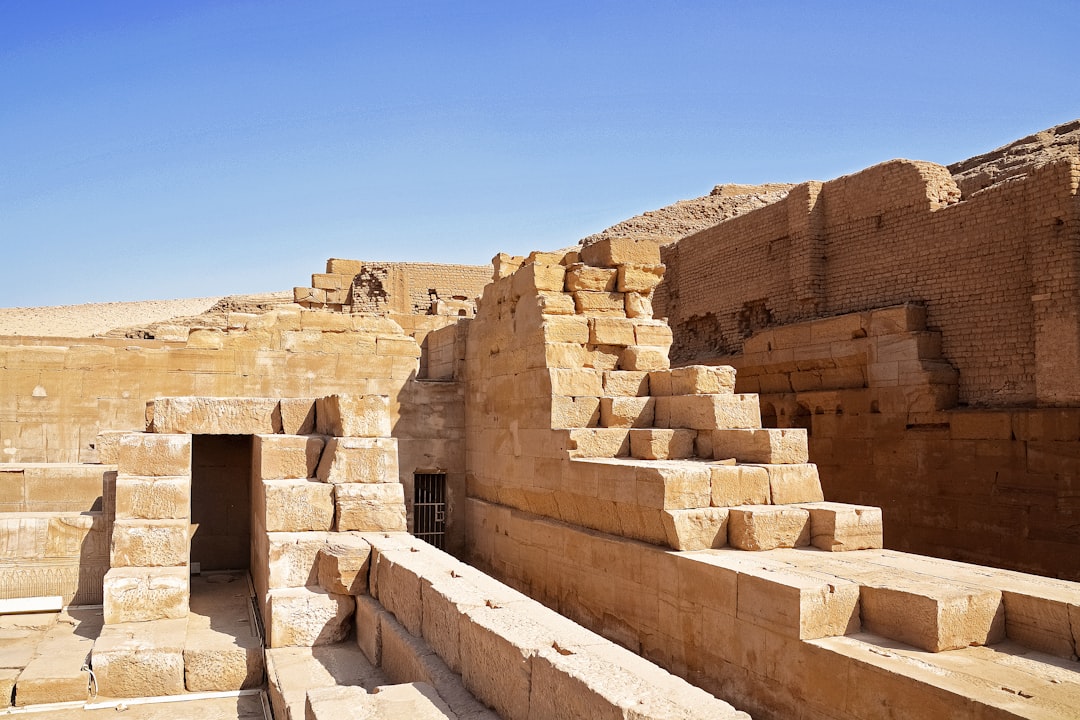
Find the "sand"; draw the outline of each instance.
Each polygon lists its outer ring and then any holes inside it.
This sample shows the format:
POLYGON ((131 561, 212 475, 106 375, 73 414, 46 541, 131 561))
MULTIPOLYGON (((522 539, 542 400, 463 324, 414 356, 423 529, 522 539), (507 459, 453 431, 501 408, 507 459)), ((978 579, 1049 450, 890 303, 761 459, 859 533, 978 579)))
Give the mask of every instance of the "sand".
POLYGON ((122 327, 147 325, 177 317, 201 315, 223 299, 218 297, 130 302, 96 303, 77 305, 25 308, 0 308, 0 335, 67 337, 88 337, 122 327))

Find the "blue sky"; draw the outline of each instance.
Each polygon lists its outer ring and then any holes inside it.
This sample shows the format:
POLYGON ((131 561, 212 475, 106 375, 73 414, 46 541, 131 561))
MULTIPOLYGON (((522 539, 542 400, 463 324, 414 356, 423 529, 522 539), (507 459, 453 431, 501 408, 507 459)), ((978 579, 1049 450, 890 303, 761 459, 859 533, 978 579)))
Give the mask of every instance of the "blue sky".
POLYGON ((329 257, 484 264, 496 253, 558 248, 636 213, 707 192, 717 183, 829 179, 897 156, 951 163, 1080 115, 1076 50, 1080 2, 1054 2, 636 2, 380 2, 0 1, 0 307, 203 296, 277 290, 305 284, 329 257))

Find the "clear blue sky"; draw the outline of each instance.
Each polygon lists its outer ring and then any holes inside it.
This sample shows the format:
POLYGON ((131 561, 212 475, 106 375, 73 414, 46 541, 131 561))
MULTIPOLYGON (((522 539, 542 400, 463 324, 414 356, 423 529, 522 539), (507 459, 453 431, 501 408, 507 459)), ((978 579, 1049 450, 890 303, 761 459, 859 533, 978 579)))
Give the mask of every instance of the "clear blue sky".
POLYGON ((738 2, 708 1, 494 2, 180 1, 0 1, 0 307, 201 296, 276 290, 304 284, 331 257, 486 264, 495 253, 558 248, 639 212, 708 192, 715 183, 828 179, 896 156, 951 163, 1080 115, 1080 75, 1076 72, 1080 3, 1074 1, 738 2))

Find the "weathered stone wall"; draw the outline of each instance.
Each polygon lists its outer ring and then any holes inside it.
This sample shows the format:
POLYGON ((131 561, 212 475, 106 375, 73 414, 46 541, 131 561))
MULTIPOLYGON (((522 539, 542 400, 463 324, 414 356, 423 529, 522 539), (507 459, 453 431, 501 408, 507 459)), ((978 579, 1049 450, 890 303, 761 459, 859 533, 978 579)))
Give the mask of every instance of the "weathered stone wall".
POLYGON ((685 361, 739 353, 743 340, 755 331, 794 322, 908 302, 925 302, 928 326, 942 333, 942 353, 960 372, 959 398, 962 403, 1001 406, 1021 404, 1066 405, 1080 403, 1080 330, 1077 299, 1080 295, 1080 205, 1077 200, 1080 166, 1067 159, 1031 171, 1026 177, 988 188, 963 201, 947 169, 928 163, 895 160, 833 181, 795 186, 785 199, 686 238, 664 250, 662 257, 669 270, 657 293, 656 312, 669 318, 675 337, 674 360, 685 361))

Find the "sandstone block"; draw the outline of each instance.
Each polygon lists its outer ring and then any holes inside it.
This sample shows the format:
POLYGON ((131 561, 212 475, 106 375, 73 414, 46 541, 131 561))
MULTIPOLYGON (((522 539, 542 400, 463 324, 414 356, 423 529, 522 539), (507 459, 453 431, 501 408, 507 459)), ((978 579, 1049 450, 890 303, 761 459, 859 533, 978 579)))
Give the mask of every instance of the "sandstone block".
POLYGON ((612 397, 621 396, 633 397, 650 395, 649 384, 649 373, 641 371, 630 371, 608 370, 603 373, 603 395, 612 397))
POLYGON ((624 307, 625 313, 628 318, 641 319, 651 319, 654 314, 651 297, 642 293, 630 292, 625 293, 624 307))
POLYGON ((700 550, 723 547, 727 544, 728 508, 710 507, 706 508, 676 509, 663 511, 662 520, 669 547, 675 550, 685 551, 700 550))
POLYGON ((638 428, 651 427, 653 423, 653 412, 654 400, 650 397, 618 397, 604 397, 599 399, 599 416, 601 427, 633 427, 638 428))
POLYGON ((810 512, 811 542, 813 546, 824 550, 837 551, 868 549, 878 549, 883 547, 881 509, 876 507, 827 502, 802 504, 798 506, 810 512))
POLYGON ((127 433, 121 437, 117 461, 118 471, 127 475, 140 476, 190 476, 191 468, 191 435, 177 435, 138 433, 127 433))
POLYGON ((630 452, 632 457, 649 460, 690 458, 694 455, 694 440, 696 433, 692 430, 680 429, 638 428, 629 430, 630 444, 630 452))
POLYGON ((363 262, 358 260, 331 258, 327 260, 326 271, 329 274, 345 275, 350 277, 354 277, 363 271, 363 262))
POLYGON ((594 267, 581 263, 576 263, 566 267, 565 290, 569 292, 581 291, 610 292, 615 291, 616 277, 616 270, 612 268, 604 268, 594 267))
POLYGON ((1005 637, 1005 614, 1000 591, 946 582, 940 579, 915 579, 897 574, 876 583, 864 583, 861 594, 863 626, 865 630, 932 652, 963 648, 972 645, 985 645, 1000 642, 1005 637))
POLYGON ((307 435, 254 435, 253 468, 257 478, 266 479, 293 478, 309 478, 314 476, 316 468, 326 442, 323 437, 307 435))
POLYGON ((352 597, 328 593, 320 589, 306 588, 271 589, 267 599, 267 646, 273 648, 292 646, 311 647, 339 643, 349 635, 350 621, 355 605, 352 597))
POLYGON ((368 572, 370 567, 371 545, 361 538, 340 533, 335 533, 320 550, 317 558, 319 585, 330 593, 355 596, 366 594, 368 589, 368 572))
POLYGON ((573 315, 575 312, 575 304, 572 296, 561 292, 538 292, 537 295, 539 308, 542 314, 547 315, 573 315))
POLYGON ((728 394, 734 393, 735 383, 735 369, 729 366, 717 366, 696 365, 674 368, 670 369, 671 387, 670 395, 728 394))
POLYGON ((104 465, 116 465, 118 461, 120 440, 123 435, 127 434, 127 431, 103 431, 97 435, 94 446, 98 454, 98 462, 104 465))
POLYGON ((618 368, 622 370, 637 371, 651 371, 665 369, 669 367, 667 347, 660 347, 637 345, 633 345, 625 348, 620 356, 618 368))
POLYGON ((589 265, 600 267, 616 267, 620 265, 653 266, 661 264, 660 259, 659 243, 652 240, 625 238, 607 238, 582 247, 580 251, 581 261, 589 265))
POLYGON ((816 464, 810 463, 789 465, 781 465, 771 464, 758 466, 764 468, 768 474, 769 478, 771 503, 775 505, 783 505, 797 503, 822 502, 824 499, 816 464))
POLYGON ((603 395, 603 372, 592 369, 560 369, 554 368, 547 371, 550 382, 551 394, 564 396, 579 397, 587 396, 598 397, 603 395))
POLYGON ((808 545, 810 539, 809 512, 797 507, 769 505, 729 507, 728 541, 731 546, 743 550, 769 550, 782 547, 788 548, 808 545))
POLYGON ((264 672, 264 650, 262 640, 258 635, 239 638, 228 636, 222 637, 211 631, 192 633, 190 627, 183 651, 184 683, 188 692, 223 692, 257 688, 263 684, 264 672))
POLYGON ((398 439, 386 437, 371 438, 367 437, 345 437, 341 438, 329 438, 316 471, 317 478, 323 482, 336 484, 347 483, 395 483, 399 482, 398 467, 398 439))
POLYGON ((260 481, 254 502, 263 519, 265 530, 270 532, 330 531, 333 526, 335 509, 333 491, 333 485, 312 479, 275 479, 260 481))
POLYGON ((737 618, 793 638, 804 640, 841 635, 858 631, 860 624, 860 590, 858 584, 841 580, 833 576, 779 569, 764 569, 742 567, 738 575, 737 618))
POLYGON ((577 428, 594 427, 600 422, 600 399, 595 397, 574 397, 552 396, 551 426, 557 428, 577 428))
POLYGON ((493 282, 510 276, 520 268, 521 268, 525 258, 522 256, 512 256, 506 253, 500 253, 492 258, 493 272, 493 282))
POLYGON ((588 345, 586 351, 585 367, 592 368, 601 371, 611 371, 617 369, 623 347, 614 345, 588 345))
POLYGON ((390 532, 402 532, 407 530, 403 486, 397 483, 363 484, 353 483, 335 486, 335 499, 337 514, 337 531, 342 532, 350 531, 373 532, 381 531, 390 532))
POLYGON ((106 625, 94 645, 92 663, 100 694, 109 697, 147 697, 182 694, 185 690, 183 653, 187 622, 183 619, 166 619, 147 622, 106 625))
POLYGON ((315 587, 318 583, 318 554, 325 545, 330 534, 325 532, 266 532, 267 584, 268 589, 280 589, 306 587, 315 587))
POLYGON ((411 336, 387 336, 383 335, 376 338, 376 355, 390 357, 419 358, 422 353, 421 349, 417 342, 411 336))
POLYGON ((647 295, 651 293, 664 277, 665 265, 645 265, 623 264, 617 267, 617 284, 616 289, 620 292, 635 292, 647 295))
POLYGON ((672 330, 664 320, 636 319, 634 323, 635 329, 635 341, 637 345, 669 348, 673 341, 672 330))
POLYGON ((310 398, 284 398, 279 401, 279 413, 282 432, 287 435, 309 435, 315 431, 315 400, 310 398))
POLYGON ((116 480, 115 501, 115 516, 116 520, 139 519, 187 519, 190 515, 190 476, 136 476, 119 473, 116 480))
POLYGON ((16 680, 22 671, 22 668, 12 668, 8 669, 0 669, 0 709, 10 707, 14 693, 16 680))
POLYGON ((582 344, 589 341, 589 326, 587 318, 570 315, 558 315, 544 318, 540 326, 542 330, 544 341, 548 343, 556 342, 561 343, 577 343, 582 344))
POLYGON ((688 428, 699 430, 710 430, 730 428, 761 428, 760 411, 757 395, 739 394, 716 394, 714 395, 681 395, 656 398, 656 423, 657 427, 688 428))
POLYGON ((569 437, 570 448, 572 457, 587 457, 592 458, 615 457, 630 455, 630 448, 628 430, 617 428, 584 428, 569 430, 569 437))
POLYGON ((254 398, 174 397, 153 400, 153 421, 155 433, 192 434, 252 434, 277 432, 278 401, 274 399, 254 398))
POLYGON ((623 293, 580 291, 576 291, 572 293, 575 303, 575 309, 578 314, 595 315, 607 315, 619 317, 625 316, 625 298, 623 293))
POLYGON ((186 518, 181 520, 117 520, 114 525, 112 538, 111 563, 113 567, 134 567, 138 568, 186 566, 188 564, 190 524, 186 518))
POLYGON ((767 505, 771 503, 769 476, 765 468, 754 466, 724 465, 714 465, 710 467, 711 477, 711 505, 717 507, 728 507, 744 505, 767 505))
POLYGON ((740 462, 782 464, 803 464, 808 462, 807 435, 805 429, 770 429, 718 429, 711 433, 713 457, 717 459, 733 458, 740 462))
POLYGON ((588 318, 589 335, 587 342, 598 345, 626 346, 635 344, 635 325, 631 320, 623 318, 605 317, 588 318))
POLYGON ((566 272, 566 268, 558 264, 531 263, 523 266, 513 274, 512 291, 515 297, 528 296, 540 291, 554 292, 563 290, 566 272))
POLYGON ((579 368, 586 366, 587 354, 585 346, 577 343, 556 343, 547 342, 530 345, 527 350, 526 368, 564 368, 568 369, 579 368))
POLYGON ((189 604, 189 571, 187 567, 149 568, 111 568, 104 577, 104 622, 110 624, 180 618, 187 617, 189 604))
POLYGON ((316 426, 319 434, 341 437, 388 437, 391 433, 389 409, 389 397, 382 395, 332 395, 316 400, 316 426))
POLYGON ((381 624, 383 616, 390 615, 379 602, 369 595, 359 595, 355 597, 356 607, 356 642, 361 651, 370 663, 375 666, 381 666, 382 638, 381 624))

